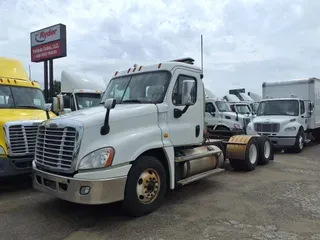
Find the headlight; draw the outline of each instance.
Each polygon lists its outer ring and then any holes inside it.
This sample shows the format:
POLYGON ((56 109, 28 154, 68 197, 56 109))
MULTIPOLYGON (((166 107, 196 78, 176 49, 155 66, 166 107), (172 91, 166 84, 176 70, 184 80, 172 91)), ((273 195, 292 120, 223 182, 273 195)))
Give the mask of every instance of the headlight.
POLYGON ((286 128, 285 129, 286 132, 292 131, 296 131, 296 127, 288 127, 286 128))
POLYGON ((236 129, 241 129, 242 127, 240 124, 236 123, 234 125, 235 130, 236 129))
POLYGON ((79 168, 80 169, 89 169, 102 168, 111 166, 113 160, 114 154, 115 153, 114 149, 110 147, 105 147, 107 148, 102 148, 90 153, 83 158, 80 163, 79 168))
POLYGON ((0 146, 0 155, 5 155, 5 153, 4 148, 0 146))

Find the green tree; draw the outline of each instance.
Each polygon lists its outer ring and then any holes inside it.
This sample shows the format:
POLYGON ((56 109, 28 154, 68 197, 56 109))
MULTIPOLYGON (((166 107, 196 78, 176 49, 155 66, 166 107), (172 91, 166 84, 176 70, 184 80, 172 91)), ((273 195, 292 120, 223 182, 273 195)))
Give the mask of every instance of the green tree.
MULTIPOLYGON (((52 102, 52 97, 53 97, 57 96, 61 91, 61 82, 57 80, 54 80, 53 85, 53 87, 54 91, 53 96, 51 96, 51 91, 49 87, 48 93, 49 91, 49 95, 48 102, 52 102)), ((43 91, 46 99, 46 93, 44 91, 43 89, 43 91)))

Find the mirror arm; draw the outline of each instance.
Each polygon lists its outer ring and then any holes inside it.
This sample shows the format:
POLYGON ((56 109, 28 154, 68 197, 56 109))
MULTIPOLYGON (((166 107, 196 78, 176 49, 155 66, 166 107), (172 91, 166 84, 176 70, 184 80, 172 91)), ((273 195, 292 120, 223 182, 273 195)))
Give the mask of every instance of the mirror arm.
POLYGON ((45 110, 47 119, 51 119, 50 118, 49 110, 47 109, 45 110))
POLYGON ((188 109, 190 105, 186 105, 182 111, 183 112, 181 112, 183 116, 184 112, 185 114, 188 109))
POLYGON ((109 117, 110 109, 107 109, 107 110, 104 121, 104 125, 101 127, 100 132, 101 135, 107 135, 110 131, 109 121, 109 117))

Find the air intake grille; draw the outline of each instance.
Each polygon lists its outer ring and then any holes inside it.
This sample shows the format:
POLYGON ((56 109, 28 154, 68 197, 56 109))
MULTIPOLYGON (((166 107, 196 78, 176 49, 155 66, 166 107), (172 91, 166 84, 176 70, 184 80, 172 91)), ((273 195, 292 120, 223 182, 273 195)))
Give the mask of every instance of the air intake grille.
POLYGON ((38 129, 37 141, 36 142, 35 158, 36 162, 44 166, 48 167, 52 169, 63 170, 68 170, 71 168, 74 157, 74 153, 76 141, 77 133, 76 129, 72 127, 58 128, 49 128, 41 125, 38 129))

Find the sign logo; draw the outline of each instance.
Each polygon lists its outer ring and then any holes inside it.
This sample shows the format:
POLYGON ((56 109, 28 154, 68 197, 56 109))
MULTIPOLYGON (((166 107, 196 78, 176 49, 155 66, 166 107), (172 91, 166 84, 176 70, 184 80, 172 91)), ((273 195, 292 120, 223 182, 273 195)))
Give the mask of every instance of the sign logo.
POLYGON ((39 43, 43 42, 45 41, 47 37, 54 36, 56 34, 57 30, 58 29, 51 30, 53 29, 50 29, 46 31, 42 31, 39 33, 35 34, 35 41, 39 43))

